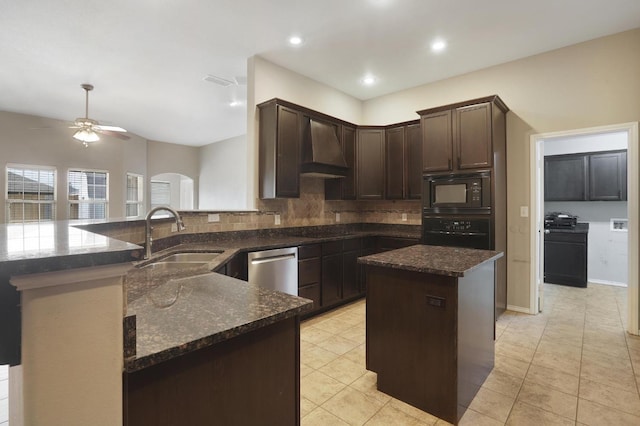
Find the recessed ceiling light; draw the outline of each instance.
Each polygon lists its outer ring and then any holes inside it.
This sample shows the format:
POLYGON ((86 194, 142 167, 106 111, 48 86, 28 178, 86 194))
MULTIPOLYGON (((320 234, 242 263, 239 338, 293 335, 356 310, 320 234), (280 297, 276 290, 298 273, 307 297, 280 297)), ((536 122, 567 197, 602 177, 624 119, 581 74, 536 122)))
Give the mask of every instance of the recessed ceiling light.
POLYGON ((376 79, 375 76, 371 75, 367 75, 361 79, 362 83, 363 84, 369 86, 370 86, 376 83, 376 79))
POLYGON ((431 45, 431 50, 434 52, 439 52, 443 51, 446 47, 446 43, 444 40, 440 39, 433 41, 431 45))
POLYGON ((292 46, 297 46, 302 44, 303 40, 300 36, 294 36, 296 35, 289 37, 289 44, 294 45, 292 46))

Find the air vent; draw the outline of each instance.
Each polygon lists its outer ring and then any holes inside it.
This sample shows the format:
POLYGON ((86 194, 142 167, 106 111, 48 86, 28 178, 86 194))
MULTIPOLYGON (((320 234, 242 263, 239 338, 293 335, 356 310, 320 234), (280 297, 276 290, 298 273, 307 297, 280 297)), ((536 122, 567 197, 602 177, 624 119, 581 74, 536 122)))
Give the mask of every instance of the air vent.
POLYGON ((246 85, 247 79, 243 76, 237 76, 233 79, 229 79, 209 74, 202 79, 205 81, 211 82, 219 85, 225 87, 242 85, 246 85))

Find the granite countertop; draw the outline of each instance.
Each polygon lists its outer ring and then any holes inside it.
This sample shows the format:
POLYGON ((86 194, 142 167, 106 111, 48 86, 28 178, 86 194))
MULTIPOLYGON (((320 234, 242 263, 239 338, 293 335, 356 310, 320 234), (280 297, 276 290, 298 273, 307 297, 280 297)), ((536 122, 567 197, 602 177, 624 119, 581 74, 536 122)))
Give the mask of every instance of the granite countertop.
POLYGON ((141 258, 142 250, 140 246, 115 239, 77 228, 78 221, 57 221, 51 222, 20 224, 0 224, 0 269, 10 275, 16 275, 38 273, 135 261, 141 258))
POLYGON ((408 247, 358 258, 358 262, 367 265, 377 266, 455 277, 463 277, 465 273, 485 262, 495 260, 503 256, 502 252, 464 248, 423 245, 414 245, 408 247))
MULTIPOLYGON (((136 354, 125 359, 125 371, 130 372, 136 371, 181 355, 234 337, 302 313, 311 307, 312 302, 306 299, 267 289, 242 281, 216 273, 209 273, 180 279, 172 279, 129 304, 128 315, 136 315, 136 334, 135 338, 136 354)), ((125 347, 125 355, 130 348, 125 347)))

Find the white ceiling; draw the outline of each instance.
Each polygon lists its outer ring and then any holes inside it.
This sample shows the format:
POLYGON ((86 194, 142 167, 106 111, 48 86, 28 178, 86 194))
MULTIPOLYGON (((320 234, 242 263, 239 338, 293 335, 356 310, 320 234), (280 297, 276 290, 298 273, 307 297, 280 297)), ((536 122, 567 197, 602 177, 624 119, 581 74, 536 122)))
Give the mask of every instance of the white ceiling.
POLYGON ((202 80, 207 73, 225 78, 246 77, 246 59, 254 54, 363 100, 614 33, 640 27, 640 1, 636 0, 199 0, 0 0, 0 110, 18 112, 70 121, 84 114, 84 96, 80 83, 93 83, 96 89, 90 95, 89 116, 106 124, 121 126, 145 138, 181 144, 199 146, 243 134, 246 130, 246 106, 230 107, 231 100, 246 98, 246 86, 223 87, 202 80), (438 36, 449 43, 445 53, 432 54, 428 45, 438 36), (304 44, 295 48, 287 45, 287 38, 294 33, 304 37, 304 44), (360 84, 365 73, 376 75, 377 83, 370 88, 360 84))

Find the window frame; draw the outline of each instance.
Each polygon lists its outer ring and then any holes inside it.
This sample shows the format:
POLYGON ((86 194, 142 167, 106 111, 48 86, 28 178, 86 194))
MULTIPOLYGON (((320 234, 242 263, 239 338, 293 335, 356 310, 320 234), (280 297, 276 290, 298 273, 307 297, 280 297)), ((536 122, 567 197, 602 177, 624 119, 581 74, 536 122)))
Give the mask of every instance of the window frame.
POLYGON ((125 176, 125 208, 124 212, 126 218, 139 218, 143 217, 144 213, 144 176, 140 174, 131 172, 127 172, 125 176), (138 185, 137 191, 138 195, 138 200, 129 200, 129 187, 128 185, 129 177, 133 177, 137 179, 138 185), (134 216, 128 215, 128 207, 131 205, 137 205, 138 214, 134 216))
POLYGON ((58 192, 57 188, 58 178, 57 168, 54 166, 12 163, 6 163, 5 168, 5 186, 4 190, 5 200, 5 223, 23 223, 33 222, 35 223, 48 222, 56 221, 57 209, 58 192), (53 171, 53 200, 28 200, 24 198, 24 191, 23 198, 19 199, 13 198, 9 198, 9 169, 33 170, 34 171, 53 171), (24 213, 20 222, 16 221, 11 221, 11 205, 17 203, 39 205, 51 205, 51 219, 42 219, 40 207, 38 210, 38 220, 30 221, 25 222, 24 213))
POLYGON ((73 168, 68 168, 66 176, 67 178, 66 184, 68 217, 71 220, 105 220, 109 218, 109 203, 110 181, 110 174, 108 170, 82 168, 77 167, 73 168), (98 200, 94 198, 89 200, 71 200, 70 185, 71 181, 70 178, 70 172, 93 173, 104 173, 106 177, 105 192, 105 200, 98 200), (105 216, 101 218, 71 218, 72 205, 74 204, 79 206, 83 204, 92 205, 104 205, 105 216))

